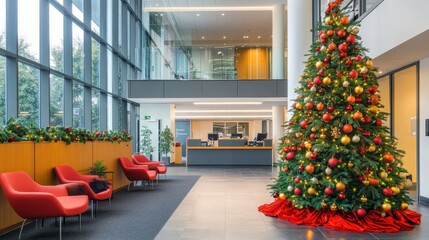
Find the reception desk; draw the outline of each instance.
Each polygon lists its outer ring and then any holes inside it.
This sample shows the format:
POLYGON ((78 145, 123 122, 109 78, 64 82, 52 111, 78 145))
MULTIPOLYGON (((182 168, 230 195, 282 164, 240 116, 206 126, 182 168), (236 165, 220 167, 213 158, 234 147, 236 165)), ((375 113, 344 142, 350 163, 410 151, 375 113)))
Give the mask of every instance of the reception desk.
POLYGON ((264 166, 272 166, 272 155, 273 147, 271 146, 272 140, 267 140, 264 146, 251 146, 239 145, 240 140, 235 141, 231 140, 226 140, 229 142, 219 142, 218 146, 201 146, 201 140, 197 139, 188 139, 187 144, 187 166, 198 165, 245 165, 249 166, 253 165, 264 166), (233 146, 224 146, 228 144, 233 146))

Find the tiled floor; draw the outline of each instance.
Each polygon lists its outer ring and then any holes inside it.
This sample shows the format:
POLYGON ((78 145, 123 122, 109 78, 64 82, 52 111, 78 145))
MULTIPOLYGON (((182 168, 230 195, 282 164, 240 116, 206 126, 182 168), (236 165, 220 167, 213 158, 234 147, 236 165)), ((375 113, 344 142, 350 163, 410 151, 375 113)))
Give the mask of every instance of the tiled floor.
POLYGON ((358 233, 337 231, 320 227, 313 227, 294 225, 289 222, 266 216, 258 211, 257 207, 265 203, 270 203, 272 200, 267 189, 267 184, 273 183, 271 179, 276 176, 276 169, 268 167, 169 167, 169 174, 188 175, 201 175, 200 179, 186 197, 157 236, 156 240, 180 239, 184 240, 203 239, 227 240, 276 239, 358 239, 429 239, 429 228, 429 206, 416 204, 410 208, 419 211, 422 215, 422 225, 418 226, 413 230, 397 233, 358 233))

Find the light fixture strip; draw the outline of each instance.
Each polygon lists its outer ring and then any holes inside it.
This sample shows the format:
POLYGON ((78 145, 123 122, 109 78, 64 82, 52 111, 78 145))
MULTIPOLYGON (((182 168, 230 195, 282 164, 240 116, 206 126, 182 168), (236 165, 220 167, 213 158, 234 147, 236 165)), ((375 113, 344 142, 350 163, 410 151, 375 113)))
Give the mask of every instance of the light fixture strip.
POLYGON ((197 105, 255 105, 262 104, 262 102, 195 102, 192 104, 197 105))
POLYGON ((247 7, 144 7, 144 11, 147 12, 194 12, 196 11, 201 12, 222 11, 272 11, 274 7, 270 6, 249 6, 247 7))
POLYGON ((232 110, 176 110, 175 113, 232 113, 239 112, 241 113, 246 112, 253 113, 262 112, 266 113, 270 112, 271 114, 272 110, 238 110, 234 109, 232 110))
POLYGON ((188 115, 190 116, 177 116, 174 118, 179 119, 211 119, 220 118, 224 119, 239 118, 249 118, 253 119, 266 118, 264 119, 270 118, 273 116, 271 115, 238 115, 234 116, 228 115, 220 115, 214 116, 200 115, 194 116, 188 115))

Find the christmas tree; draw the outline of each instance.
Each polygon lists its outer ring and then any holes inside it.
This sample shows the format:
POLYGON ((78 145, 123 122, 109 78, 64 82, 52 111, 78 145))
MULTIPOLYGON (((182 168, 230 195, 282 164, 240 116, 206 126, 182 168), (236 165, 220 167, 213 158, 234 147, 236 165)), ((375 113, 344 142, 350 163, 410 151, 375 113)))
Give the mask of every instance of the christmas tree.
POLYGON ((318 25, 318 40, 312 44, 306 67, 300 81, 300 85, 296 90, 298 96, 292 105, 290 121, 285 124, 285 134, 278 149, 281 159, 277 163, 279 175, 270 186, 275 202, 260 206, 259 210, 265 214, 288 220, 294 223, 356 231, 393 232, 412 229, 414 224, 420 224, 420 214, 407 209, 412 200, 403 185, 407 171, 402 166, 403 151, 396 148, 396 139, 390 135, 389 128, 383 125, 388 114, 381 111, 380 94, 378 90, 377 71, 371 59, 365 55, 366 49, 362 47, 359 35, 359 23, 349 21, 346 10, 340 8, 341 0, 329 3, 323 22, 318 25))

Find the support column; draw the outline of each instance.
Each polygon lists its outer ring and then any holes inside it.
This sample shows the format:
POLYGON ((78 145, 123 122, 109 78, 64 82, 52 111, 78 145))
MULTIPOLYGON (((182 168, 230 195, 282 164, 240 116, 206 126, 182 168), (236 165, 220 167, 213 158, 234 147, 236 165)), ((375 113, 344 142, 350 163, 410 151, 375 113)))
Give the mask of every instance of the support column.
POLYGON ((288 106, 292 105, 291 100, 296 99, 297 93, 296 95, 295 90, 299 85, 299 81, 305 67, 305 61, 307 61, 307 57, 305 55, 308 51, 312 42, 312 35, 310 31, 312 28, 312 0, 289 0, 288 3, 287 22, 288 32, 288 73, 287 80, 288 78, 288 106))
POLYGON ((284 17, 285 9, 283 4, 273 6, 272 19, 273 32, 272 47, 272 79, 284 79, 284 46, 285 38, 284 21, 284 17))
POLYGON ((277 147, 280 143, 280 139, 283 135, 284 134, 282 125, 284 124, 284 106, 273 106, 272 109, 272 124, 273 134, 272 134, 274 150, 273 159, 274 163, 275 162, 280 159, 279 153, 277 151, 277 147))

